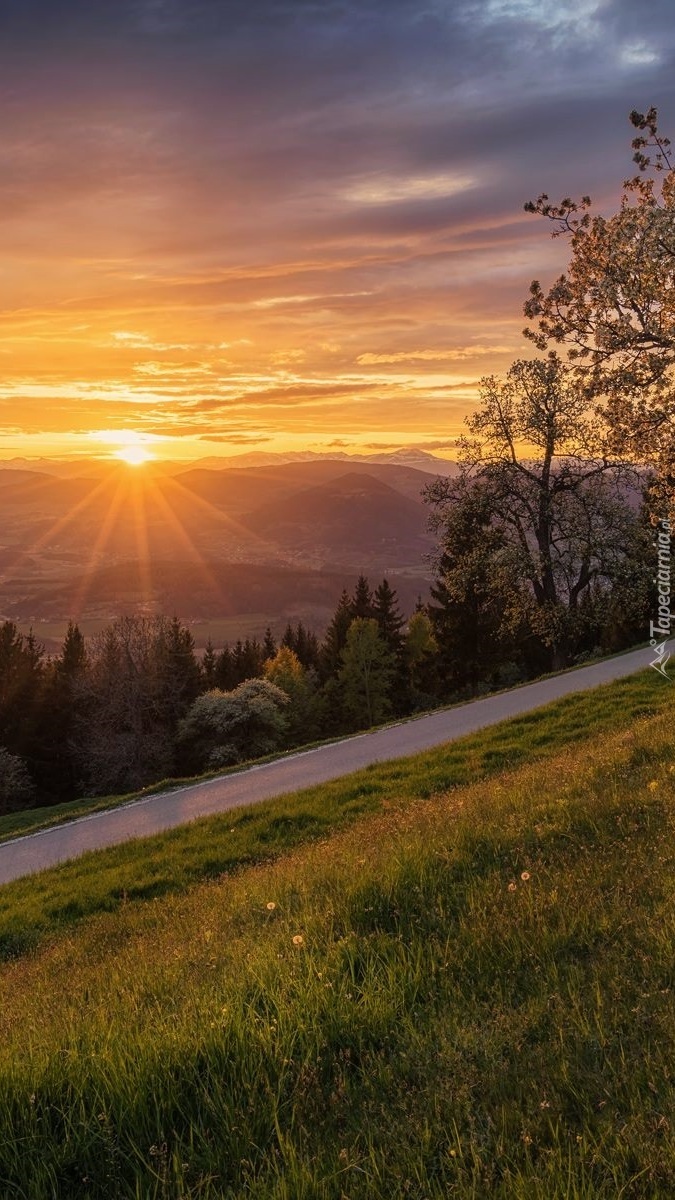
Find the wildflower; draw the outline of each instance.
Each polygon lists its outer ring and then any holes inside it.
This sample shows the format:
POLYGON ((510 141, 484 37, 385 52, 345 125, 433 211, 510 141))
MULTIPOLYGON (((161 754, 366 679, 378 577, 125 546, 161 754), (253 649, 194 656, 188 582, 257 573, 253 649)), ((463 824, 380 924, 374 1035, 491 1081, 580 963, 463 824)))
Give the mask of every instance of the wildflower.
POLYGON ((651 780, 648 785, 649 791, 654 791, 658 789, 659 785, 658 780, 651 780))
POLYGON ((272 901, 271 901, 266 904, 266 907, 269 912, 274 911, 276 907, 276 903, 272 901))
POLYGON ((517 886, 515 882, 510 882, 508 886, 508 891, 510 892, 514 892, 517 890, 517 886))
POLYGON ((530 873, 527 871, 523 871, 521 874, 521 880, 527 882, 530 878, 530 873))
POLYGON ((299 946, 303 945, 304 940, 303 935, 297 934, 293 936, 292 941, 294 945, 299 946))

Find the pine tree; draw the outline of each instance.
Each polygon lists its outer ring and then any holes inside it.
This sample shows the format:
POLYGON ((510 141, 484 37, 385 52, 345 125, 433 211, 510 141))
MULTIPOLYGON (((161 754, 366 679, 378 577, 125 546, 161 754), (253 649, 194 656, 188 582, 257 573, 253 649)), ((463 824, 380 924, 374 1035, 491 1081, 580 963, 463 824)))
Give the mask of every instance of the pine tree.
POLYGON ((210 690, 216 686, 217 672, 217 656, 210 638, 207 641, 201 663, 201 677, 203 690, 210 690))
POLYGON ((351 600, 351 611, 352 619, 357 618, 368 619, 374 616, 374 610, 373 595, 367 578, 362 573, 358 579, 353 596, 351 600))
POLYGON ((295 630, 295 644, 294 649, 302 665, 308 670, 317 668, 318 664, 319 652, 318 641, 315 634, 304 626, 300 620, 295 630))
POLYGON ((352 603, 346 590, 343 590, 336 610, 326 632, 320 651, 319 668, 320 676, 323 681, 336 676, 342 664, 341 653, 346 643, 347 633, 352 620, 352 603))
POLYGON ((431 588, 431 600, 428 610, 438 648, 438 665, 442 692, 447 695, 466 690, 474 691, 479 683, 496 675, 500 666, 512 656, 512 642, 504 628, 504 618, 514 595, 518 595, 519 581, 503 562, 504 540, 500 530, 493 523, 493 502, 486 488, 470 487, 464 492, 457 491, 455 504, 448 510, 443 533, 443 549, 438 566, 438 576, 431 588))
POLYGON ((409 711, 411 701, 409 683, 409 677, 403 654, 404 639, 402 632, 405 621, 398 608, 396 593, 385 578, 375 591, 373 599, 373 614, 385 644, 392 655, 395 668, 392 684, 392 705, 394 712, 400 715, 409 711))
POLYGON ((273 658, 277 652, 277 646, 270 627, 268 626, 265 632, 263 643, 263 655, 265 661, 273 658))
POLYGON ((159 621, 153 647, 153 657, 157 680, 157 708, 160 719, 166 722, 168 732, 173 738, 178 723, 201 690, 201 675, 195 652, 194 638, 190 630, 175 616, 167 625, 163 618, 159 621))
POLYGON ((373 601, 373 615, 386 644, 393 653, 398 655, 402 649, 403 641, 402 631, 405 621, 397 606, 397 594, 390 586, 388 580, 384 579, 375 591, 373 601))
POLYGON ((84 668, 86 661, 86 653, 85 640, 78 626, 70 619, 67 629, 61 653, 56 663, 57 670, 63 677, 70 678, 77 677, 84 668))
POLYGON ((48 666, 42 722, 43 774, 50 799, 63 801, 73 799, 77 795, 78 771, 75 749, 78 728, 84 715, 82 685, 87 665, 85 640, 78 626, 70 620, 60 655, 48 666))
POLYGON ((295 631, 290 621, 287 625, 281 640, 281 646, 285 647, 294 652, 296 652, 296 640, 295 631))
POLYGON ((25 763, 36 782, 44 756, 42 748, 41 711, 44 700, 45 669, 44 648, 37 640, 32 629, 24 637, 13 622, 5 621, 0 627, 0 742, 10 754, 18 755, 25 763))
POLYGON ((231 651, 228 643, 226 643, 216 659, 215 678, 215 685, 219 690, 228 691, 236 686, 235 679, 235 668, 233 651, 231 651))

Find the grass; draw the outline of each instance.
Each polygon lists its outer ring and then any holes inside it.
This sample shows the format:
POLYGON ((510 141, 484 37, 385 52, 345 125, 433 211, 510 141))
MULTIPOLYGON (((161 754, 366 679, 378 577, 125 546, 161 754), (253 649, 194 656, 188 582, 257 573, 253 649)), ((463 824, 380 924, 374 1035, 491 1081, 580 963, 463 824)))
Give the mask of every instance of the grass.
MULTIPOLYGON (((0 1194, 20 1200, 395 1200, 479 1200, 664 1200, 675 1193, 675 843, 675 750, 667 686, 640 677, 594 693, 557 704, 555 721, 537 713, 502 727, 498 740, 449 765, 458 745, 397 766, 371 812, 370 772, 326 790, 326 812, 361 804, 360 816, 336 832, 330 815, 309 841, 270 860, 147 902, 123 901, 119 908, 53 932, 38 950, 4 965, 0 978, 0 1194)), ((79 864, 82 904, 115 851, 79 864)), ((201 838, 215 856, 222 824, 206 822, 180 834, 201 838)), ((268 826, 272 854, 289 844, 285 825, 268 826)), ((9 887, 18 914, 31 898, 9 887)), ((140 847, 136 847, 137 884, 146 873, 140 847)), ((55 889, 74 867, 47 875, 55 889)))
POLYGON ((151 837, 85 856, 38 875, 17 880, 0 888, 0 960, 12 958, 34 949, 47 935, 73 926, 100 911, 112 912, 133 901, 145 901, 180 892, 205 879, 214 879, 277 856, 305 842, 319 839, 391 804, 406 805, 481 779, 488 780, 519 764, 554 757, 563 748, 588 742, 669 707, 673 699, 668 685, 652 672, 645 672, 582 694, 568 697, 533 712, 489 728, 428 753, 372 767, 336 781, 246 808, 203 819, 151 837))

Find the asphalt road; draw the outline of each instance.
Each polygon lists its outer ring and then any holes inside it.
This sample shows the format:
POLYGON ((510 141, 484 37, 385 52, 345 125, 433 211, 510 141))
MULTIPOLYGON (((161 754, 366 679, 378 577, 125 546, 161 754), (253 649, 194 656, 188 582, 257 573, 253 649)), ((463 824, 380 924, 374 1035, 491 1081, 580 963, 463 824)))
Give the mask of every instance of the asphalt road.
POLYGON ((63 825, 0 843, 0 884, 31 874, 91 851, 155 834, 198 818, 255 803, 347 775, 369 765, 418 753, 505 720, 531 711, 570 694, 581 692, 647 668, 654 655, 650 648, 644 648, 593 665, 383 729, 350 738, 228 775, 135 800, 121 807, 85 816, 63 825))

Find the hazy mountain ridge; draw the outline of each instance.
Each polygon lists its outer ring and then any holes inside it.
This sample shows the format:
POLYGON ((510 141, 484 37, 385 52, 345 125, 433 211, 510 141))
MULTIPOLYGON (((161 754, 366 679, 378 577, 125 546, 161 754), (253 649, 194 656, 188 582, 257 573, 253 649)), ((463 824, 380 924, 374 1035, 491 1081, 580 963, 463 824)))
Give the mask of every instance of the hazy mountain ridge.
POLYGON ((432 548, 433 541, 426 532, 426 512, 421 502, 410 499, 383 481, 364 472, 350 472, 329 482, 295 493, 285 499, 266 504, 243 516, 242 523, 259 535, 263 536, 294 557, 310 556, 317 562, 326 556, 334 562, 352 562, 357 560, 379 566, 394 561, 400 566, 418 565, 432 548))
POLYGON ((227 577, 239 576, 243 587, 236 613, 265 612, 272 621, 291 619, 299 613, 318 628, 330 616, 343 586, 350 586, 361 571, 375 578, 389 577, 410 609, 420 591, 426 592, 429 568, 425 556, 432 547, 421 492, 430 474, 400 461, 385 464, 315 456, 309 459, 232 470, 195 465, 171 475, 110 463, 98 478, 90 474, 99 464, 89 464, 89 474, 57 475, 15 468, 0 473, 0 614, 23 622, 112 617, 123 611, 167 611, 187 620, 231 612, 227 577), (278 571, 286 572, 281 593, 273 582, 278 571), (257 586, 252 570, 262 571, 268 585, 257 586), (210 573, 219 580, 214 586, 204 582, 210 573))
MULTIPOLYGON (((413 467, 428 474, 455 475, 458 469, 455 461, 437 457, 428 451, 411 447, 403 447, 394 451, 359 454, 338 450, 326 452, 308 451, 271 452, 255 451, 233 455, 213 456, 184 461, 152 460, 144 466, 143 470, 166 475, 179 474, 194 468, 225 470, 281 466, 287 464, 309 462, 340 462, 350 464, 400 465, 413 467)), ((0 461, 0 482, 5 471, 26 471, 43 473, 59 477, 70 477, 80 475, 98 475, 110 470, 119 469, 120 463, 115 459, 60 459, 16 457, 0 461)))

